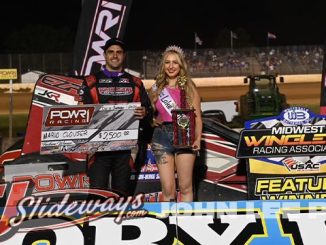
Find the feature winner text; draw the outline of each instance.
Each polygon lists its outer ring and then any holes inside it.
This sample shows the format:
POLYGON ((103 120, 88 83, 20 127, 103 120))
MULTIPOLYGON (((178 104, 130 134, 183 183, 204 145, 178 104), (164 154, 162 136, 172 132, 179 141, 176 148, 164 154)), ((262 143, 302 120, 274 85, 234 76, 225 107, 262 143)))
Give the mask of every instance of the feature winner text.
POLYGON ((264 178, 260 178, 256 179, 255 191, 255 195, 260 197, 261 200, 284 200, 307 199, 319 199, 326 198, 326 176, 296 176, 292 177, 283 178, 285 177, 264 178))
POLYGON ((257 156, 276 155, 274 156, 289 154, 293 155, 298 154, 305 155, 322 153, 326 151, 326 138, 325 125, 301 125, 303 126, 298 126, 274 127, 268 130, 268 134, 266 134, 266 130, 258 131, 255 132, 255 135, 248 135, 244 136, 246 147, 252 148, 252 154, 257 156))

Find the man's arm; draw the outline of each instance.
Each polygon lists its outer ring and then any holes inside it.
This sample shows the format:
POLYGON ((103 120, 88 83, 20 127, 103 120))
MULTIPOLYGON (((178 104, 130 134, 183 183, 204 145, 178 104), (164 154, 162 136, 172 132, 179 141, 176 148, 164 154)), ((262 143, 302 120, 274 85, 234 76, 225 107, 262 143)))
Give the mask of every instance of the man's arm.
POLYGON ((96 82, 96 78, 94 75, 90 75, 85 77, 84 82, 82 88, 80 92, 81 92, 82 99, 84 104, 93 104, 95 99, 97 99, 96 88, 95 86, 96 82), (92 90, 94 91, 91 91, 92 90))
POLYGON ((140 131, 139 140, 143 142, 149 143, 151 141, 153 129, 152 126, 153 114, 153 110, 152 105, 146 90, 143 84, 142 85, 140 89, 141 101, 141 106, 145 108, 145 113, 144 117, 140 120, 140 131))
POLYGON ((153 110, 152 105, 147 92, 143 84, 142 85, 140 90, 141 98, 141 106, 144 106, 146 111, 145 114, 145 118, 144 116, 143 120, 148 122, 150 123, 152 122, 153 114, 153 110))

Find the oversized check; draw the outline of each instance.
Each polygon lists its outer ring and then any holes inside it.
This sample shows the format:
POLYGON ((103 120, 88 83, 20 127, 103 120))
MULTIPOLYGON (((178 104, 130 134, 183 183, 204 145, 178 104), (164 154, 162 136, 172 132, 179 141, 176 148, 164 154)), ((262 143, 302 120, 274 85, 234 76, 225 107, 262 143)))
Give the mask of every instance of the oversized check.
POLYGON ((107 105, 99 104, 93 104, 73 106, 69 105, 43 107, 43 120, 41 136, 41 145, 40 150, 41 154, 68 153, 76 152, 85 153, 91 153, 101 151, 127 150, 136 146, 138 137, 139 125, 139 120, 135 119, 134 114, 134 109, 140 106, 140 103, 128 103, 124 104, 107 105))

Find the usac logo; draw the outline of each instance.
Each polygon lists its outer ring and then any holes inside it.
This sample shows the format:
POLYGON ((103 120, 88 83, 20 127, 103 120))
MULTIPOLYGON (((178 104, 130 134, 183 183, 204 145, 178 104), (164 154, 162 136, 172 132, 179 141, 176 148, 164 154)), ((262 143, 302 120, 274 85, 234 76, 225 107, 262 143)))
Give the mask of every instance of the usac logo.
POLYGON ((286 167, 287 167, 289 171, 318 171, 320 168, 320 163, 314 163, 311 161, 310 160, 305 163, 304 163, 293 158, 288 158, 282 161, 286 167))

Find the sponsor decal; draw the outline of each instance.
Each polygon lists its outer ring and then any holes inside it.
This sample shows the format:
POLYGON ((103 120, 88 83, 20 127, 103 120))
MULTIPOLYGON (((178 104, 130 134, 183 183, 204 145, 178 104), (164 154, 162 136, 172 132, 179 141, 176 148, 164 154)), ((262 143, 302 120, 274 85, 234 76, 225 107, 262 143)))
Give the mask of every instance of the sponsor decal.
POLYGON ((113 79, 112 78, 108 78, 106 79, 99 79, 99 83, 112 83, 113 81, 113 79))
POLYGON ((137 180, 141 180, 140 181, 144 180, 148 181, 149 180, 159 180, 160 178, 159 173, 140 173, 138 176, 137 180))
POLYGON ((110 87, 108 88, 104 87, 100 87, 98 88, 99 94, 104 95, 121 96, 131 95, 133 92, 133 88, 131 87, 110 87))
POLYGON ((311 117, 308 109, 301 107, 292 107, 287 109, 283 111, 284 122, 286 123, 294 125, 298 125, 302 124, 307 123, 309 122, 311 117))
POLYGON ((121 78, 119 81, 119 83, 124 83, 122 84, 130 83, 128 78, 121 78))
POLYGON ((8 151, 4 152, 1 156, 0 154, 0 165, 2 165, 6 163, 7 162, 8 162, 12 161, 20 156, 21 156, 21 151, 23 150, 19 149, 15 149, 17 150, 8 151))
POLYGON ((114 92, 113 88, 101 87, 99 87, 98 90, 100 95, 109 95, 114 94, 114 92))
POLYGON ((38 82, 38 86, 40 86, 58 91, 65 92, 65 93, 77 96, 79 95, 79 91, 81 87, 83 80, 77 79, 69 78, 69 80, 63 79, 63 77, 55 76, 44 76, 43 79, 39 80, 38 82))
POLYGON ((94 109, 94 107, 73 107, 69 108, 50 108, 45 121, 45 126, 60 126, 79 125, 88 125, 93 115, 94 109))
MULTIPOLYGON (((63 175, 63 173, 51 173, 47 174, 25 175, 16 176, 12 176, 11 181, 16 182, 28 181, 33 184, 33 192, 41 192, 68 189, 80 189, 89 187, 89 180, 88 176, 84 173, 85 174, 67 175, 63 175)), ((51 169, 51 167, 48 168, 51 169)))
POLYGON ((290 157, 283 160, 282 161, 283 164, 287 167, 289 171, 306 171, 304 170, 319 171, 320 169, 320 163, 318 162, 315 163, 310 160, 306 162, 302 162, 294 158, 290 157))
POLYGON ((48 90, 44 90, 42 91, 37 91, 37 95, 38 95, 54 100, 57 102, 59 102, 59 99, 61 95, 58 93, 48 90))

